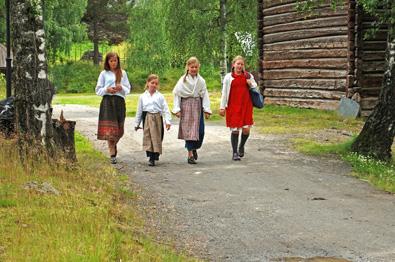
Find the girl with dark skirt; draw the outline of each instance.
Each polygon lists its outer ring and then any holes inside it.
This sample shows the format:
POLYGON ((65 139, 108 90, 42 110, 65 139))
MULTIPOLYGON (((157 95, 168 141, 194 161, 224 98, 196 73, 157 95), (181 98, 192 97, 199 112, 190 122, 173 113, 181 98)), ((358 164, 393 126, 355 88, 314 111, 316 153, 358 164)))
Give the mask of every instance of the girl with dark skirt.
POLYGON ((205 80, 199 74, 200 63, 196 57, 190 57, 186 64, 186 73, 179 80, 173 90, 174 98, 174 106, 172 112, 180 119, 178 137, 180 139, 185 140, 185 147, 188 151, 187 162, 190 164, 195 164, 198 157, 197 151, 202 145, 204 137, 204 118, 208 119, 211 114, 210 103, 208 92, 205 80))
POLYGON ((140 128, 140 123, 143 122, 143 148, 146 152, 146 154, 149 159, 149 166, 155 166, 155 161, 158 161, 161 153, 162 155, 162 144, 164 133, 164 125, 166 126, 166 130, 169 130, 171 125, 171 117, 167 103, 164 97, 157 89, 159 85, 159 76, 152 74, 148 76, 146 83, 146 91, 140 95, 135 119, 135 132, 140 128))
POLYGON ((226 126, 230 128, 231 132, 231 142, 233 153, 232 158, 235 162, 241 160, 240 158, 244 156, 245 152, 245 144, 249 136, 251 128, 253 124, 253 106, 249 92, 249 88, 257 88, 257 84, 252 75, 245 71, 245 59, 241 56, 236 56, 232 62, 232 71, 224 76, 223 84, 220 108, 220 115, 224 117, 226 113, 226 126), (241 129, 241 134, 240 145, 239 142, 239 135, 241 129))
POLYGON ((97 138, 100 140, 107 140, 111 163, 116 165, 117 161, 116 157, 117 155, 117 144, 124 132, 124 124, 126 111, 125 100, 126 95, 130 93, 131 87, 126 73, 121 67, 119 57, 116 53, 111 52, 106 55, 104 65, 104 70, 100 73, 96 87, 96 94, 103 97, 100 106, 97 138))

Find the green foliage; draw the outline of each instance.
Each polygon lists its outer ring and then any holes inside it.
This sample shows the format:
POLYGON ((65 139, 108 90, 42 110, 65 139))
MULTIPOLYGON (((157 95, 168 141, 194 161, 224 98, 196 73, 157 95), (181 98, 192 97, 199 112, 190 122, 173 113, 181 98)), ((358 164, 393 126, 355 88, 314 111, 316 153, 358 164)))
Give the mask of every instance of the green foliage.
POLYGON ((55 61, 60 51, 63 52, 69 53, 73 42, 80 41, 85 37, 85 28, 80 22, 82 16, 86 7, 86 0, 70 0, 66 1, 60 0, 47 0, 43 1, 44 5, 43 9, 44 17, 44 24, 46 32, 47 53, 51 61, 55 61))
POLYGON ((128 32, 128 24, 126 23, 128 16, 128 6, 126 0, 119 0, 115 1, 105 0, 87 0, 87 5, 84 16, 82 18, 82 22, 86 23, 88 32, 88 36, 91 41, 107 42, 110 44, 118 44, 122 42, 127 38, 128 32))
POLYGON ((6 96, 6 82, 4 74, 0 73, 0 99, 5 98, 6 96))
POLYGON ((163 0, 146 0, 144 1, 138 1, 131 9, 129 19, 131 30, 129 41, 131 44, 131 50, 128 54, 128 67, 133 71, 139 72, 140 70, 151 73, 162 74, 170 65, 168 47, 168 40, 166 34, 166 30, 163 18, 163 0))
MULTIPOLYGON (((183 68, 187 59, 191 56, 197 56, 202 64, 218 67, 222 56, 220 22, 220 10, 219 1, 206 0, 196 1, 145 0, 136 2, 130 10, 130 24, 131 32, 129 40, 132 48, 129 56, 132 61, 130 68, 138 67, 153 72, 165 72, 167 67, 183 68)), ((240 1, 229 1, 227 6, 228 14, 227 18, 229 61, 235 56, 240 54, 246 56, 248 64, 254 67, 257 59, 256 34, 256 2, 245 0, 240 1), (236 38, 236 33, 245 40, 251 40, 253 45, 248 50, 241 40, 236 38)))
POLYGON ((97 81, 97 78, 102 69, 87 62, 68 62, 64 64, 58 64, 52 65, 49 69, 50 80, 52 81, 56 88, 56 93, 94 93, 97 81))
POLYGON ((5 4, 5 0, 0 0, 0 43, 5 43, 6 39, 6 21, 5 4))

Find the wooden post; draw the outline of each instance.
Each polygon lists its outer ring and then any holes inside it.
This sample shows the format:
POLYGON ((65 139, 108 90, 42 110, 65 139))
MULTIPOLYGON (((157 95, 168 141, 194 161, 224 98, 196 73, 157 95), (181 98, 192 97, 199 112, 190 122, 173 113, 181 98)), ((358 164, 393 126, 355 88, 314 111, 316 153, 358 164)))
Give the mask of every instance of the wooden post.
POLYGON ((263 69, 264 55, 264 12, 263 14, 264 6, 264 1, 262 0, 257 0, 257 24, 258 30, 257 34, 258 42, 257 40, 258 48, 259 61, 258 70, 258 80, 257 78, 258 83, 261 93, 263 93, 264 89, 263 81, 264 67, 263 69))

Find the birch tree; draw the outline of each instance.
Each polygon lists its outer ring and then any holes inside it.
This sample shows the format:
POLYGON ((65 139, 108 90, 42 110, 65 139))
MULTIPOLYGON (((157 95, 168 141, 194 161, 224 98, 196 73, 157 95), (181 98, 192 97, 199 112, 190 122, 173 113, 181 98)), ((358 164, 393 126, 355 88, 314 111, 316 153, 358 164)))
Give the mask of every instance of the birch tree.
POLYGON ((16 128, 18 140, 21 156, 23 157, 32 152, 41 153, 54 156, 53 130, 51 116, 51 102, 53 94, 53 90, 47 78, 47 62, 45 52, 45 44, 42 11, 39 0, 15 0, 11 2, 11 18, 14 59, 13 64, 14 68, 13 77, 15 92, 16 128))

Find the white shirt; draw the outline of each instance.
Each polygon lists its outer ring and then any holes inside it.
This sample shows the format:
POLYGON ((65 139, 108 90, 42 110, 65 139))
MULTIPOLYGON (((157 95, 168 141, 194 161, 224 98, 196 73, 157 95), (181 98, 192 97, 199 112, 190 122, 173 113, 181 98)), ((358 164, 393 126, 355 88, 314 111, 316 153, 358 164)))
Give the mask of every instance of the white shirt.
POLYGON ((144 93, 139 96, 138 104, 136 114, 135 121, 135 125, 137 128, 140 124, 142 120, 142 115, 143 111, 146 111, 150 113, 159 113, 162 115, 165 124, 171 124, 171 115, 166 101, 163 95, 158 91, 157 91, 151 95, 147 89, 144 93))
MULTIPOLYGON (((187 77, 187 81, 191 84, 196 86, 198 79, 199 79, 201 86, 200 88, 193 88, 193 90, 191 94, 190 93, 190 97, 201 97, 202 99, 202 103, 203 111, 210 114, 212 113, 210 106, 210 101, 208 92, 205 80, 199 75, 196 77, 192 77, 192 76, 188 74, 187 77)), ((174 95, 174 99, 173 108, 172 112, 175 114, 181 111, 181 99, 182 97, 178 95, 173 91, 174 95)), ((181 88, 184 83, 184 76, 182 76, 178 81, 174 89, 177 90, 175 89, 181 88)))
POLYGON ((125 98, 126 95, 130 93, 131 87, 126 73, 123 69, 122 71, 122 75, 121 82, 122 90, 114 94, 108 93, 107 90, 108 87, 115 87, 116 76, 115 75, 112 71, 103 70, 100 74, 97 83, 96 88, 95 90, 97 95, 101 96, 108 95, 116 95, 125 98))

